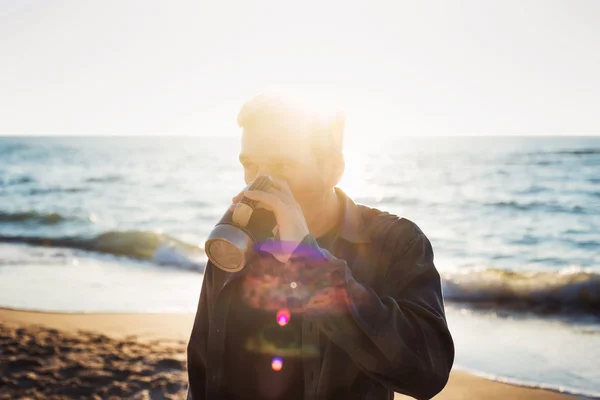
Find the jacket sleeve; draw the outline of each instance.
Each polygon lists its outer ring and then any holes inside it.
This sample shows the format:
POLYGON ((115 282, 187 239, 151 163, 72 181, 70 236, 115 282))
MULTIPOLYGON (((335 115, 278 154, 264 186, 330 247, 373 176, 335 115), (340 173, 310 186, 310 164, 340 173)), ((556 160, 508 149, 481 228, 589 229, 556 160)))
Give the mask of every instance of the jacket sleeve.
POLYGON ((377 268, 387 268, 382 288, 379 295, 370 287, 356 281, 346 262, 321 249, 313 237, 308 235, 292 256, 292 261, 306 271, 317 270, 325 272, 326 276, 319 275, 320 286, 319 294, 306 302, 308 307, 317 307, 312 302, 326 304, 327 313, 316 313, 315 321, 319 327, 332 341, 349 354, 352 360, 367 374, 393 391, 408 395, 418 399, 429 399, 441 391, 446 385, 454 359, 454 344, 446 323, 440 276, 433 262, 433 251, 429 240, 413 222, 395 218, 382 238, 388 253, 386 265, 378 265, 377 268))
POLYGON ((212 268, 209 261, 206 266, 203 279, 199 302, 195 319, 187 349, 188 389, 186 400, 204 400, 206 397, 206 367, 207 345, 209 322, 208 301, 210 289, 211 291, 212 268))

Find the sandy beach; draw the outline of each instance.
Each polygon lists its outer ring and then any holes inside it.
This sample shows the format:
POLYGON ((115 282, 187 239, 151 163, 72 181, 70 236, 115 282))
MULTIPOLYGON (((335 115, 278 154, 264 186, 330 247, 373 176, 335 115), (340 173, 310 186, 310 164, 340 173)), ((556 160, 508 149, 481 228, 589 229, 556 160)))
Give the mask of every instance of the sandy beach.
MULTIPOLYGON (((118 398, 153 399, 184 399, 186 383, 185 350, 194 316, 190 314, 68 314, 24 311, 0 308, 0 399, 27 398, 86 398, 103 399, 111 397, 118 398)), ((573 397, 547 391, 520 387, 488 380, 460 371, 453 371, 448 385, 436 399, 445 400, 480 399, 551 400, 568 399, 573 397)), ((410 398, 397 394, 397 400, 410 398)))

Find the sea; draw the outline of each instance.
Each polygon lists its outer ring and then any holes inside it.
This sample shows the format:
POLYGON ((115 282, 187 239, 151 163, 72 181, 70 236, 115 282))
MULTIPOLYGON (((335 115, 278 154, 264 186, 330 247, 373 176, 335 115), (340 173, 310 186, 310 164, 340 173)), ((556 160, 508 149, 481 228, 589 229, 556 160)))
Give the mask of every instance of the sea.
MULTIPOLYGON (((437 269, 441 272, 448 322, 456 344, 456 368, 501 381, 569 393, 586 398, 600 398, 600 137, 412 137, 378 138, 362 137, 346 142, 346 173, 339 186, 356 201, 413 220, 432 241, 437 269)), ((238 161, 239 137, 43 137, 0 137, 0 307, 60 312, 185 313, 196 312, 206 259, 203 247, 206 237, 244 184, 242 170, 238 161)))

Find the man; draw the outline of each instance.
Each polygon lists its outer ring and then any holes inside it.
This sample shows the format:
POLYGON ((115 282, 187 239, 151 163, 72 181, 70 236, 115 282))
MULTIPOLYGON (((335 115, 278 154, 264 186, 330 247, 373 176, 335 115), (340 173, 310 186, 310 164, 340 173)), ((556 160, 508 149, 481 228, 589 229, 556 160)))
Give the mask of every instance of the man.
POLYGON ((262 94, 245 103, 237 120, 243 130, 240 159, 247 184, 262 174, 270 174, 275 185, 266 192, 245 191, 233 199, 234 204, 245 195, 274 213, 278 223, 276 237, 260 246, 255 257, 241 272, 227 273, 207 263, 195 321, 188 347, 189 399, 392 399, 395 391, 419 399, 429 399, 441 391, 446 384, 454 359, 454 345, 446 322, 439 275, 433 263, 433 250, 427 237, 413 222, 379 210, 356 204, 337 187, 344 170, 342 147, 344 120, 340 114, 321 114, 276 95, 262 94))

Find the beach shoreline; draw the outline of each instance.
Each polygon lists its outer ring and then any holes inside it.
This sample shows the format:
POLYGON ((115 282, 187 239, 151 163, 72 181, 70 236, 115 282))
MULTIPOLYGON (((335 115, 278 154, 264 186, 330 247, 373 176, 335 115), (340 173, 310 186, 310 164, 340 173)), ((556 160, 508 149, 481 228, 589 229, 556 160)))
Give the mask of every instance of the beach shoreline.
MULTIPOLYGON (((106 385, 103 393, 113 393, 128 398, 152 398, 158 393, 167 398, 179 399, 184 397, 187 375, 185 369, 185 350, 194 319, 194 314, 133 314, 59 313, 0 308, 0 327, 3 333, 3 340, 9 340, 12 353, 2 357, 21 358, 21 365, 29 365, 27 371, 4 371, 5 380, 20 381, 24 386, 45 388, 58 383, 64 386, 65 382, 54 382, 51 377, 58 378, 69 370, 71 390, 77 391, 77 383, 87 387, 86 379, 106 385), (44 351, 58 348, 62 342, 73 345, 78 350, 77 354, 57 354, 57 350, 49 350, 55 359, 54 368, 34 360, 44 351), (110 377, 116 371, 127 376, 128 386, 110 377), (104 357, 104 367, 93 368, 104 357), (33 342, 39 354, 29 350, 33 342), (98 374, 94 379, 88 376, 98 374)), ((445 400, 478 399, 556 400, 575 399, 576 397, 541 389, 518 386, 487 379, 456 369, 451 374, 448 386, 434 399, 445 400)), ((395 400, 410 398, 397 394, 395 400)), ((4 397, 0 388, 0 399, 11 397, 4 397)))

